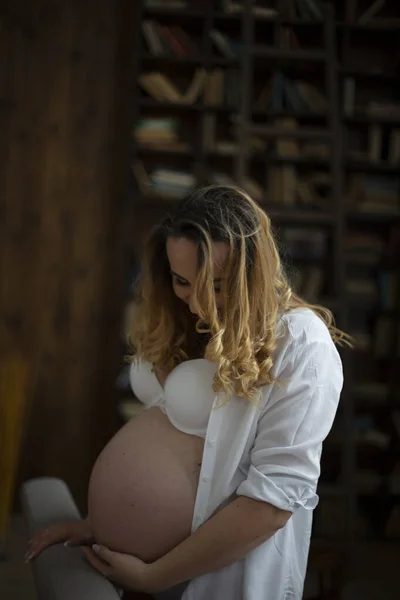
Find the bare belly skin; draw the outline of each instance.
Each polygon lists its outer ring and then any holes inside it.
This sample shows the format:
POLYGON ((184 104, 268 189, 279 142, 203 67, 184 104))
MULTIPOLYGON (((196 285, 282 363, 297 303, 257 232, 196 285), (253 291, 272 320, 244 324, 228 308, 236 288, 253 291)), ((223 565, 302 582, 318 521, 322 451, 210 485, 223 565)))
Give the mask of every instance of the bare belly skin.
POLYGON ((180 432, 170 422, 165 414, 158 408, 152 408, 133 418, 115 435, 100 454, 93 468, 89 484, 88 515, 97 542, 117 551, 132 554, 147 562, 151 562, 162 556, 190 535, 204 445, 202 438, 180 432))

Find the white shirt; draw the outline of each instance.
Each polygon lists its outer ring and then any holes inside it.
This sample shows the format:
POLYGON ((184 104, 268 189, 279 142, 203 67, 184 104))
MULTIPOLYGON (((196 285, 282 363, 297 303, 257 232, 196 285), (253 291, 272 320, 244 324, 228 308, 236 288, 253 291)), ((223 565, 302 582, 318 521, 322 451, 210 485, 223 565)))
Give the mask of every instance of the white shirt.
POLYGON ((316 491, 320 470, 320 460, 323 442, 330 430, 336 413, 343 382, 342 366, 339 355, 323 322, 310 309, 298 309, 283 316, 279 322, 273 372, 278 381, 263 388, 261 406, 236 397, 217 409, 221 397, 215 395, 213 408, 209 420, 193 519, 192 532, 198 528, 220 508, 237 495, 264 501, 293 514, 285 526, 266 542, 240 560, 223 569, 199 577, 191 581, 182 596, 182 600, 301 600, 308 556, 312 522, 312 512, 318 502, 316 491))

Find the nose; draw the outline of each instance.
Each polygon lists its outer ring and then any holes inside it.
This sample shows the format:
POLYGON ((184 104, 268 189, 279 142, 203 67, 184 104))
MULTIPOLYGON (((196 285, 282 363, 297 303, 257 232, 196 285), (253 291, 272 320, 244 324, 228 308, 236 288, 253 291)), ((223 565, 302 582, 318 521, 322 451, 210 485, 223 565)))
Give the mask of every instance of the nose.
POLYGON ((192 314, 197 314, 197 307, 195 303, 193 295, 189 295, 191 296, 188 296, 187 302, 189 306, 189 308, 192 314))

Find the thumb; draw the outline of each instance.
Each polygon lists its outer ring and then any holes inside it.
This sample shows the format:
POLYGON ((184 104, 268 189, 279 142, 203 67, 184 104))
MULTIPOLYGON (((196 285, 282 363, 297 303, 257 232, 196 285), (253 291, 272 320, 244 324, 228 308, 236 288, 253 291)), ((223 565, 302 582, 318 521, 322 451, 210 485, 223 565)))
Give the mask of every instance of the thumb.
POLYGON ((92 534, 88 534, 84 536, 79 536, 69 538, 64 544, 65 546, 70 547, 80 546, 87 545, 92 545, 93 540, 93 536, 92 534))
POLYGON ((99 556, 102 560, 110 565, 112 565, 114 556, 115 553, 108 548, 97 544, 93 544, 92 549, 97 556, 99 556))

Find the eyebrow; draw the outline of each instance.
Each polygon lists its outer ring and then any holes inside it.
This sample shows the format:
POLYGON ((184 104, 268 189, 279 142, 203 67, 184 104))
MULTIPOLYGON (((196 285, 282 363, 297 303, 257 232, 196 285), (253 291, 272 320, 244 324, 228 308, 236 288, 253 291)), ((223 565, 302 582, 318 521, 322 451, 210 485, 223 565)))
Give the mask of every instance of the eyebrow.
MULTIPOLYGON (((172 270, 171 269, 171 273, 178 278, 189 283, 187 279, 177 273, 172 270)), ((216 278, 215 280, 214 278, 214 283, 220 283, 222 280, 222 278, 216 278)))

